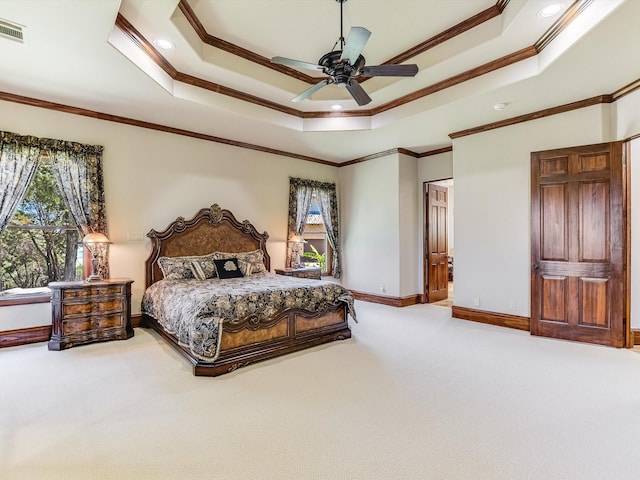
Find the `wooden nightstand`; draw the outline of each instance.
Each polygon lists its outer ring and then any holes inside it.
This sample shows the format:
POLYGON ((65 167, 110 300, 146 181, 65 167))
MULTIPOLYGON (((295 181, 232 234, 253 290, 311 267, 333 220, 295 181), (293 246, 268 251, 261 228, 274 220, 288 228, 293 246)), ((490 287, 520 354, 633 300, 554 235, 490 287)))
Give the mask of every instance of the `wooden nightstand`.
POLYGON ((300 278, 304 278, 321 279, 321 267, 303 267, 301 268, 295 268, 275 269, 275 273, 281 275, 290 276, 300 278))
POLYGON ((51 302, 52 308, 52 335, 48 345, 49 350, 60 350, 77 345, 101 341, 131 338, 134 334, 131 324, 131 285, 133 281, 126 278, 87 282, 53 282, 48 285, 52 292, 51 302))

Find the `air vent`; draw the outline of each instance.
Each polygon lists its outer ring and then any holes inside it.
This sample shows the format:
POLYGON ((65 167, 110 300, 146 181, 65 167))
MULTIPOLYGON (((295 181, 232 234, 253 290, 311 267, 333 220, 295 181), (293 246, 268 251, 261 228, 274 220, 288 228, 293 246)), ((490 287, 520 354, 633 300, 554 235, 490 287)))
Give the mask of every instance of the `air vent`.
POLYGON ((17 24, 4 20, 0 19, 0 37, 5 38, 24 43, 24 26, 17 24))

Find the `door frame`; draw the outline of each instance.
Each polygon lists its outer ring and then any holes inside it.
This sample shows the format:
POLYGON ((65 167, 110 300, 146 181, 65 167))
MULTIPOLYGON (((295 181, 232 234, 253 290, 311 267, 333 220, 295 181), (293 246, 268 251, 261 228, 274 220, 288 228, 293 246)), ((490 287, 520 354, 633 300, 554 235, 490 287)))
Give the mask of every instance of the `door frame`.
POLYGON ((627 139, 622 142, 622 154, 623 198, 622 203, 624 222, 624 228, 625 250, 623 254, 623 294, 624 302, 623 309, 625 317, 625 326, 624 331, 625 337, 625 348, 634 348, 634 333, 631 328, 631 227, 631 197, 632 193, 631 188, 631 139, 627 139))

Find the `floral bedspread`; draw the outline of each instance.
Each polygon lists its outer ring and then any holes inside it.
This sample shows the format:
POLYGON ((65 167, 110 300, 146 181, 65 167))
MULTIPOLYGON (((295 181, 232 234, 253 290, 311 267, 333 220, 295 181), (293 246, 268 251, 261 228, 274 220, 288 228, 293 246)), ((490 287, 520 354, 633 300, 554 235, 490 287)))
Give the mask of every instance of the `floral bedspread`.
POLYGON ((162 280, 151 285, 145 292, 142 302, 142 311, 155 318, 165 330, 176 338, 181 345, 188 347, 195 356, 207 361, 214 361, 218 355, 223 322, 235 322, 249 315, 254 315, 261 321, 266 321, 274 314, 287 308, 300 308, 313 312, 317 311, 327 303, 343 302, 347 304, 349 314, 355 321, 354 297, 349 291, 340 285, 329 281, 296 278, 268 273, 260 273, 241 278, 200 280, 185 279, 177 280, 162 280))

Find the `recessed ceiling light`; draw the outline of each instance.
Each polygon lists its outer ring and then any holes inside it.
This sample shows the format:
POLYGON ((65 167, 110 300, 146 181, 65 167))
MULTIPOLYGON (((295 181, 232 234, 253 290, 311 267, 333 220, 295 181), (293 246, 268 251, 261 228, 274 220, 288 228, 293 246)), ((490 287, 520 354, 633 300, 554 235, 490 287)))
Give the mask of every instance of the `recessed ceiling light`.
POLYGON ((162 49, 168 50, 174 48, 174 44, 170 40, 159 38, 154 41, 154 44, 158 47, 162 49))
POLYGON ((559 13, 565 6, 561 3, 553 3, 541 9, 538 13, 538 17, 542 18, 546 18, 551 17, 559 13))
POLYGON ((507 105, 506 103, 497 103, 499 104, 495 104, 494 107, 495 110, 500 111, 505 109, 507 105))
POLYGON ((337 104, 335 104, 331 106, 331 109, 335 111, 341 110, 343 107, 344 106, 337 104))

